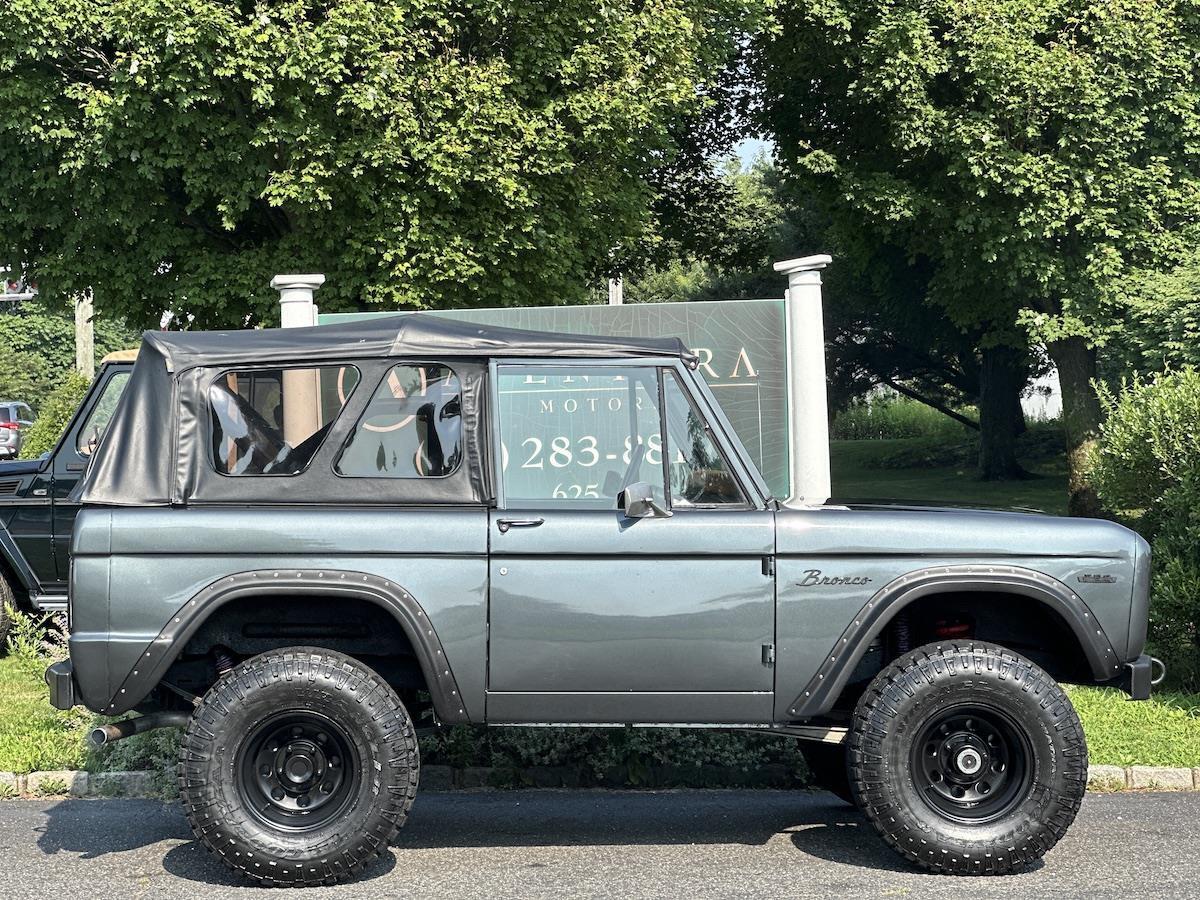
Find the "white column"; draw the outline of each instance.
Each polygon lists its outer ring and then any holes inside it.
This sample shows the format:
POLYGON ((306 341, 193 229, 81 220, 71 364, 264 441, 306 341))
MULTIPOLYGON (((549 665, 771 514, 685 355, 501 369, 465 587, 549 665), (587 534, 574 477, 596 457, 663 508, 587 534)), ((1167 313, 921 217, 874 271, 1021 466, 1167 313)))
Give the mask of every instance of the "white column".
POLYGON ((321 274, 301 274, 299 275, 277 275, 270 282, 271 287, 280 292, 281 327, 305 327, 316 325, 314 299, 314 292, 325 283, 325 276, 321 274))
POLYGON ((74 298, 76 369, 86 378, 90 380, 95 376, 94 344, 93 299, 91 289, 86 289, 74 298))
MULTIPOLYGON (((320 428, 319 387, 316 371, 290 369, 284 371, 282 385, 283 429, 285 440, 294 447, 316 432, 320 428)), ((283 328, 312 326, 316 325, 314 293, 325 281, 324 275, 318 274, 301 275, 276 275, 271 282, 271 287, 280 292, 280 321, 283 328)))
POLYGON ((790 491, 786 506, 812 506, 824 504, 831 495, 826 367, 820 271, 832 262, 830 255, 817 255, 775 263, 774 270, 788 276, 788 289, 786 295, 787 325, 790 491))

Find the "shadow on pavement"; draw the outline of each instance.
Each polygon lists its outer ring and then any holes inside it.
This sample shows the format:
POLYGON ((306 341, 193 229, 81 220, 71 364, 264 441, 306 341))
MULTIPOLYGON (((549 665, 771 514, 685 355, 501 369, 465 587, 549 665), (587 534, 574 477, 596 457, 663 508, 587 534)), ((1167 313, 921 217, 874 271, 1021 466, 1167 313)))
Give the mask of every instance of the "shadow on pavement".
MULTIPOLYGON (((764 791, 627 792, 542 790, 486 793, 436 793, 419 795, 408 824, 394 842, 395 851, 368 868, 363 881, 389 874, 408 851, 472 848, 702 844, 759 846, 773 840, 789 840, 800 853, 845 865, 897 872, 914 871, 886 846, 858 811, 824 793, 764 791)), ((164 844, 163 868, 174 876, 206 884, 237 885, 246 883, 215 859, 193 836, 176 804, 147 800, 66 800, 47 807, 45 826, 39 830, 38 847, 45 854, 65 852, 87 859, 164 844)))

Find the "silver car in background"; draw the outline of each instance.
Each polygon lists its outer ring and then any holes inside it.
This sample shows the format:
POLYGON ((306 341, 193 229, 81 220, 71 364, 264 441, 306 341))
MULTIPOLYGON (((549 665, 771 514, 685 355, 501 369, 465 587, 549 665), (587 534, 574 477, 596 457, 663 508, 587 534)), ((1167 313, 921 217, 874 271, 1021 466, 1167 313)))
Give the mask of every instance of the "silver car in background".
POLYGON ((33 425, 34 413, 28 404, 17 401, 0 401, 0 459, 15 459, 18 455, 23 442, 25 430, 33 425))

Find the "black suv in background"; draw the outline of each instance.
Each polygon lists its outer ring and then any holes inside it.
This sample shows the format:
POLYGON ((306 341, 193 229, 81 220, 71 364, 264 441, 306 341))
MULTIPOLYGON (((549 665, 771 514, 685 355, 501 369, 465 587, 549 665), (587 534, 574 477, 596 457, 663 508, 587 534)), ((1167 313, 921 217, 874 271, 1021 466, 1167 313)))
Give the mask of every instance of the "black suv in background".
POLYGON ((23 442, 24 431, 33 424, 33 411, 27 404, 17 401, 0 401, 0 459, 15 459, 18 455, 23 442))
MULTIPOLYGON (((35 460, 0 460, 0 648, 10 625, 3 605, 10 603, 23 612, 65 610, 71 532, 79 506, 69 498, 117 405, 133 367, 132 354, 113 354, 103 362, 97 377, 53 451, 35 460)), ((1 424, 7 407, 13 404, 0 405, 1 424)), ((0 436, 7 430, 0 424, 0 436)))

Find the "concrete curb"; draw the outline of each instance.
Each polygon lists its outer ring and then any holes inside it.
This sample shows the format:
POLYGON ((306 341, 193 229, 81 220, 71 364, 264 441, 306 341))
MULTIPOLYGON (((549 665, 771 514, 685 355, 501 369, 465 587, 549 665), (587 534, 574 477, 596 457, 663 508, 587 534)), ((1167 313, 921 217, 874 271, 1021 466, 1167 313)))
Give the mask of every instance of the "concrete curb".
MULTIPOLYGON (((157 773, 146 771, 91 773, 80 770, 37 771, 26 775, 0 771, 0 800, 7 799, 67 796, 81 798, 163 798, 165 794, 155 777, 157 773)), ((1200 791, 1200 767, 1192 768, 1093 765, 1088 768, 1088 791, 1099 792, 1144 791, 1200 791)), ((456 768, 432 765, 421 768, 421 788, 430 791, 477 790, 511 782, 511 771, 484 767, 456 768)), ((563 787, 557 780, 557 770, 533 768, 523 771, 525 787, 563 787)))

